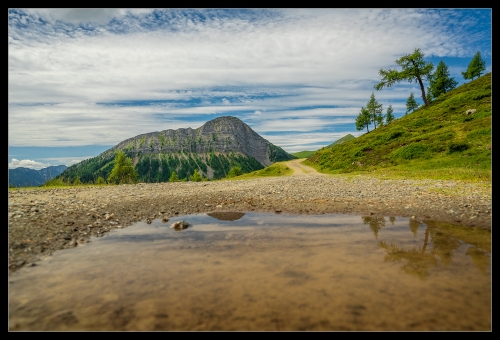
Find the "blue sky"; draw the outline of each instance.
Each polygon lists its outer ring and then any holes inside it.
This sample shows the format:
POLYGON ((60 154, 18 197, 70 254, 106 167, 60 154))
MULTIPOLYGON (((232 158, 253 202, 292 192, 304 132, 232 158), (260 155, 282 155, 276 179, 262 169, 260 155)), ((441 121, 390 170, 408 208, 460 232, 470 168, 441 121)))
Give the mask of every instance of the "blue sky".
POLYGON ((415 83, 401 83, 377 92, 373 87, 379 80, 379 68, 397 68, 394 61, 418 48, 436 67, 441 59, 449 66, 450 73, 461 85, 464 81, 461 73, 478 50, 486 62, 487 72, 491 71, 492 9, 370 9, 9 9, 8 32, 8 86, 9 168, 23 166, 36 169, 59 164, 70 165, 98 154, 126 139, 143 133, 188 127, 197 128, 209 120, 222 116, 237 116, 264 138, 290 152, 318 149, 350 133, 357 137, 365 132, 355 129, 355 118, 373 93, 385 109, 392 104, 396 118, 404 116, 406 100, 412 91, 421 104, 420 90, 415 83))

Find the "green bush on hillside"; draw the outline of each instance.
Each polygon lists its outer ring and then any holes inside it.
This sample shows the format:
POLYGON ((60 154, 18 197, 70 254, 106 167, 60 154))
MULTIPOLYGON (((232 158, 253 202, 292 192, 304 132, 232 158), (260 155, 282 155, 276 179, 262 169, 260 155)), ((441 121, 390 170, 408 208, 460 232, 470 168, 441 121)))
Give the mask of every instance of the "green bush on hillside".
POLYGON ((461 152, 466 150, 470 148, 470 147, 468 144, 460 142, 456 143, 451 143, 448 148, 448 153, 461 152))
POLYGON ((415 143, 400 148, 396 150, 396 151, 392 153, 393 157, 406 159, 407 160, 415 159, 420 157, 426 152, 428 148, 426 145, 419 143, 415 143))

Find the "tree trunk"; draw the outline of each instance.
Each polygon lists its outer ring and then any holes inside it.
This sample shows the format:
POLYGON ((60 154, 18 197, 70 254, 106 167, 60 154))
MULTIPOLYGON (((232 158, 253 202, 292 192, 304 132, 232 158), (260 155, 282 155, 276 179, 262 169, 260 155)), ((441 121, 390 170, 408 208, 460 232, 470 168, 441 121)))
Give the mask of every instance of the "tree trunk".
POLYGON ((417 76, 418 81, 421 89, 422 94, 422 98, 426 106, 428 106, 429 103, 428 102, 426 97, 423 83, 420 77, 421 76, 417 76))

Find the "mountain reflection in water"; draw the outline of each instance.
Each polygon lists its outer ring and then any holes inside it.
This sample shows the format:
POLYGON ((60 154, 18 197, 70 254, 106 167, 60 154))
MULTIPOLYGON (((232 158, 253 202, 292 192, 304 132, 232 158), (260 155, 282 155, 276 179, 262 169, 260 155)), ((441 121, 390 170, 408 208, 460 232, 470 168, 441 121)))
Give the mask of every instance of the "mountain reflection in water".
POLYGON ((491 232, 433 221, 419 221, 401 217, 364 216, 343 214, 299 215, 226 212, 171 217, 168 224, 159 220, 137 224, 114 231, 85 245, 57 252, 33 266, 23 268, 9 276, 9 331, 35 330, 142 331, 234 330, 238 331, 295 330, 384 330, 491 330, 491 232), (184 221, 190 226, 179 232, 169 226, 184 221))

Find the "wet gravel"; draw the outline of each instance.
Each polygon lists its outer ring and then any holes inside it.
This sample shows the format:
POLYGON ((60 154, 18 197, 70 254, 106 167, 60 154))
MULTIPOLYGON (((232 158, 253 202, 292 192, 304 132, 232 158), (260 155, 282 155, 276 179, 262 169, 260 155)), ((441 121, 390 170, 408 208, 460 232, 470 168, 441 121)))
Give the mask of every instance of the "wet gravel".
POLYGON ((344 213, 349 214, 412 217, 422 221, 435 220, 491 230, 491 183, 467 183, 452 181, 420 180, 382 180, 364 176, 350 178, 338 176, 295 177, 291 176, 238 181, 186 182, 65 188, 55 189, 31 189, 9 190, 8 199, 9 273, 27 265, 35 265, 38 260, 60 249, 70 248, 89 242, 92 236, 100 237, 115 228, 123 228, 136 222, 157 219, 166 220, 173 216, 188 214, 219 211, 231 211, 242 212, 255 211, 298 214, 344 213))

